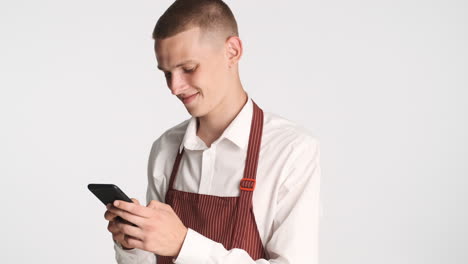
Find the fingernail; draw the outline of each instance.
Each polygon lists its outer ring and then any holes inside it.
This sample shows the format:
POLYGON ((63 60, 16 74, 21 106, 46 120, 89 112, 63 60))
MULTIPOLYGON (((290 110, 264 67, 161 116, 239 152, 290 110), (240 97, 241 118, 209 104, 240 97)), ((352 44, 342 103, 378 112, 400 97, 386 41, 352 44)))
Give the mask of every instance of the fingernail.
POLYGON ((119 205, 119 202, 118 201, 114 201, 114 206, 118 207, 117 206, 119 205))

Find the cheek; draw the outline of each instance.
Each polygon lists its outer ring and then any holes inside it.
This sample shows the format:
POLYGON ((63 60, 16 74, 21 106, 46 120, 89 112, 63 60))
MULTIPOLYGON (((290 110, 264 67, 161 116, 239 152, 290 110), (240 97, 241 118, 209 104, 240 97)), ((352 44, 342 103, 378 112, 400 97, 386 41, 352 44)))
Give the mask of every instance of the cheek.
POLYGON ((207 74, 205 72, 204 74, 201 70, 197 69, 197 71, 193 73, 186 79, 187 81, 188 82, 195 87, 199 88, 201 84, 202 86, 203 80, 203 76, 207 74))
POLYGON ((215 89, 220 89, 225 86, 226 80, 227 80, 226 77, 225 73, 221 67, 213 67, 207 75, 209 79, 211 86, 218 87, 215 89))
POLYGON ((203 97, 215 103, 220 100, 225 92, 226 91, 222 90, 226 88, 227 77, 222 65, 218 61, 214 61, 210 64, 207 64, 200 66, 195 73, 191 76, 190 80, 190 84, 194 87, 201 90, 203 97))
POLYGON ((214 84, 213 73, 210 69, 205 67, 206 68, 199 69, 191 75, 189 76, 191 77, 186 80, 190 83, 190 85, 202 91, 202 93, 208 92, 213 85, 214 84))

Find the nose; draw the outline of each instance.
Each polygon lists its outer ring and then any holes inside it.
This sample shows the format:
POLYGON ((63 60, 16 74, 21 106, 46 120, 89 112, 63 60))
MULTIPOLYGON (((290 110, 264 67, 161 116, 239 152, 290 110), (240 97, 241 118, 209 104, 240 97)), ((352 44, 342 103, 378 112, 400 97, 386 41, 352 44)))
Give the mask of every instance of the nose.
POLYGON ((187 85, 185 80, 183 76, 181 74, 173 73, 167 80, 169 88, 170 89, 172 94, 177 96, 177 95, 181 94, 182 91, 184 91, 187 85))

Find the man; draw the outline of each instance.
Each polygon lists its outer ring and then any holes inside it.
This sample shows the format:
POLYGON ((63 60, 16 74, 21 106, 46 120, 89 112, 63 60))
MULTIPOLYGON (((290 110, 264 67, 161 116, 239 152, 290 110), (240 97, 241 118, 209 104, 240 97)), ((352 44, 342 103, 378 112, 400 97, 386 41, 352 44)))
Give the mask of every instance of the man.
POLYGON ((220 0, 176 0, 158 20, 153 33, 158 68, 164 72, 169 90, 182 101, 192 118, 168 130, 154 142, 149 159, 148 173, 147 206, 140 205, 135 198, 133 203, 119 201, 109 206, 104 216, 109 222, 108 228, 115 242, 116 258, 119 263, 286 263, 318 263, 319 187, 320 183, 319 146, 318 141, 292 122, 261 110, 243 89, 239 76, 238 65, 243 51, 234 16, 228 6, 220 0), (115 216, 119 216, 135 225, 118 221, 115 216))

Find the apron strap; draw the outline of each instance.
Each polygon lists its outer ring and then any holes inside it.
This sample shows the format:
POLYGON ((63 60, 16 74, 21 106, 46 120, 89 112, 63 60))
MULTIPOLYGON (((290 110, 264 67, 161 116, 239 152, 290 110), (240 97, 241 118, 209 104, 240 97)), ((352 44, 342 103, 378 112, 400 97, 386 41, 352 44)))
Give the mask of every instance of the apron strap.
POLYGON ((263 119, 264 121, 263 111, 253 101, 253 113, 246 162, 244 172, 244 177, 240 182, 240 195, 237 203, 235 227, 234 227, 232 236, 233 238, 231 248, 240 248, 245 235, 246 227, 250 219, 248 218, 251 216, 253 191, 254 191, 256 183, 256 176, 260 150, 263 128, 263 119))
MULTIPOLYGON (((173 168, 171 175, 169 184, 167 189, 168 190, 173 189, 175 178, 176 178, 180 163, 182 157, 185 149, 183 147, 181 152, 177 154, 176 159, 174 163, 173 168)), ((167 191, 166 196, 167 197, 167 195, 168 191, 167 191)), ((167 198, 165 199, 167 200, 167 198)))

